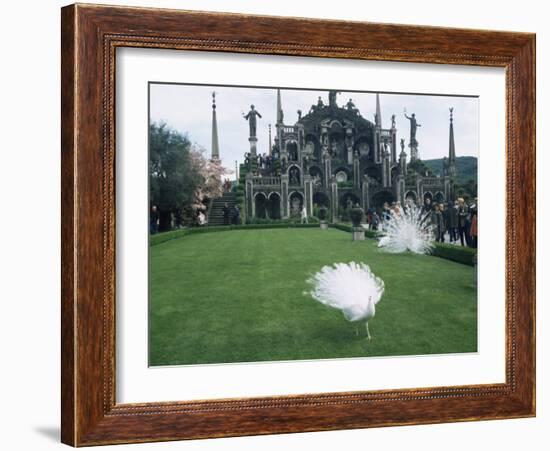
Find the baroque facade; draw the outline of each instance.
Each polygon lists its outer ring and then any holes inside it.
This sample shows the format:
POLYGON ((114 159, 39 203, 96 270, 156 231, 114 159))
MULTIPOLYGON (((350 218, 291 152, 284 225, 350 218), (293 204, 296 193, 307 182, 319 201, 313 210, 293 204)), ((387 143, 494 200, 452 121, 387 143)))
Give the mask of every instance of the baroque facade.
POLYGON ((411 131, 408 145, 411 156, 408 164, 404 138, 398 144, 395 116, 391 117, 390 128, 383 128, 379 94, 376 95, 376 112, 373 123, 362 116, 351 99, 343 106, 338 105, 336 91, 328 91, 328 104, 320 97, 304 116, 298 110, 298 120, 293 125, 285 124, 280 91, 277 90, 277 119, 274 142, 266 158, 257 154, 256 121, 261 116, 253 107, 245 117, 250 124, 249 151, 246 156, 245 198, 246 218, 286 218, 300 214, 304 205, 311 216, 315 205, 328 207, 331 216, 329 220, 336 221, 342 210, 358 203, 365 209, 381 207, 384 202, 399 202, 404 204, 407 199, 421 204, 426 198, 440 202, 451 200, 452 192, 452 176, 456 174, 452 112, 450 125, 449 154, 444 161, 444 174, 438 177, 417 172, 418 146, 416 139, 416 121, 414 114, 408 118, 411 123, 411 131))

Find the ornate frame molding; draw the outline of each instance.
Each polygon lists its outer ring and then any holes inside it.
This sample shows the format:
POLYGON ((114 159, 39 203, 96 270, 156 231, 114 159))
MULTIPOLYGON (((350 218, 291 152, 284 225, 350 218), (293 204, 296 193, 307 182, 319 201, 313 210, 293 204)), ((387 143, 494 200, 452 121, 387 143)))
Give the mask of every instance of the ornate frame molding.
POLYGON ((62 442, 75 446, 338 429, 534 416, 535 412, 535 35, 531 34, 274 17, 75 4, 62 9, 62 413, 62 442), (509 207, 522 204, 526 215, 506 218, 506 384, 316 394, 312 395, 135 404, 117 404, 115 397, 115 158, 115 68, 117 47, 129 47, 325 57, 506 67, 507 143, 506 203, 509 207), (313 30, 299 42, 292 42, 292 33, 278 32, 306 26, 313 30))

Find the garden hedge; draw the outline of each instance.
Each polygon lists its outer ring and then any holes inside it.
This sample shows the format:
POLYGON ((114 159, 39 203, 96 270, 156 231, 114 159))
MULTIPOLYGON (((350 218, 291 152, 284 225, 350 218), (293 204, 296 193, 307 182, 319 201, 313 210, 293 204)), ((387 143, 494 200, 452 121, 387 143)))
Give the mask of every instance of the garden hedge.
POLYGON ((319 223, 305 224, 287 222, 285 223, 259 224, 228 225, 226 226, 215 226, 195 227, 165 232, 150 236, 150 240, 149 242, 151 246, 157 245, 173 239, 181 238, 190 234, 216 232, 232 230, 272 229, 275 228, 308 228, 319 227, 319 223))
POLYGON ((470 266, 474 266, 477 253, 477 249, 472 248, 468 247, 448 244, 442 243, 434 243, 434 247, 432 250, 431 255, 450 260, 470 266))

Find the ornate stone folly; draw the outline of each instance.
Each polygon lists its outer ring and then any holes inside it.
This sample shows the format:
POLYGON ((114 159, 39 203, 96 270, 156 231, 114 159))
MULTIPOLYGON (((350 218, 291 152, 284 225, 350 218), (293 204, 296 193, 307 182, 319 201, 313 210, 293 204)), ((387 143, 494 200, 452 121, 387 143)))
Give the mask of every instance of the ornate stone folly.
MULTIPOLYGON (((305 204, 308 215, 312 215, 315 207, 326 206, 329 212, 328 221, 336 221, 338 216, 357 204, 366 211, 370 208, 379 209, 384 203, 399 202, 403 205, 407 199, 421 204, 427 197, 434 201, 442 202, 451 199, 451 179, 449 175, 433 176, 419 173, 407 164, 404 139, 398 142, 394 114, 389 128, 383 128, 380 95, 376 94, 376 112, 373 122, 363 117, 351 98, 342 106, 337 105, 337 91, 329 91, 327 105, 321 96, 305 115, 298 111, 298 120, 293 124, 285 124, 280 91, 278 89, 274 143, 269 151, 264 152, 266 159, 257 154, 255 144, 246 156, 244 166, 247 173, 245 180, 246 214, 247 218, 278 218, 298 217, 305 204)), ((418 143, 416 139, 416 127, 420 125, 412 114, 409 119, 413 128, 409 148, 418 158, 418 143)))

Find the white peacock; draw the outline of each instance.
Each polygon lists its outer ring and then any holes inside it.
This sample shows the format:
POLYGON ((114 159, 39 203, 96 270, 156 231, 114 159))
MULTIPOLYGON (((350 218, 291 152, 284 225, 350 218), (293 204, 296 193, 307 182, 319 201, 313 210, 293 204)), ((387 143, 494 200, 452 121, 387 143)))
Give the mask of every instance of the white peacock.
MULTIPOLYGON (((351 262, 349 263, 337 263, 332 266, 325 266, 306 281, 314 287, 309 293, 314 299, 323 304, 340 310, 348 321, 358 323, 364 321, 368 339, 371 340, 368 321, 375 316, 375 307, 380 300, 384 291, 384 282, 373 274, 367 264, 351 262)), ((359 330, 357 326, 355 334, 359 335, 359 330)))
POLYGON ((414 205, 403 208, 399 207, 397 211, 391 211, 389 220, 384 223, 383 228, 385 235, 380 240, 378 246, 391 253, 400 253, 408 250, 417 254, 428 254, 432 250, 434 238, 433 227, 431 223, 429 214, 423 214, 421 209, 414 205))

